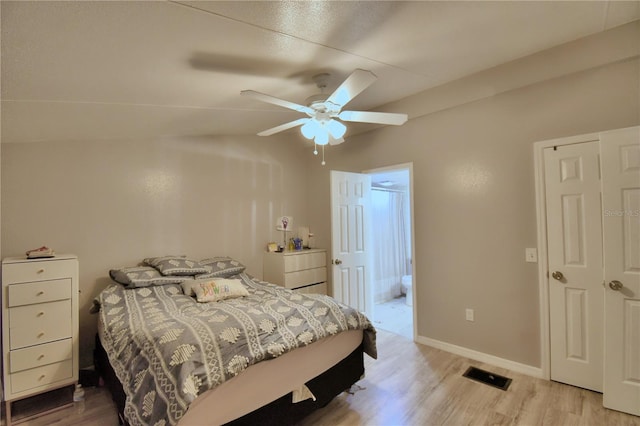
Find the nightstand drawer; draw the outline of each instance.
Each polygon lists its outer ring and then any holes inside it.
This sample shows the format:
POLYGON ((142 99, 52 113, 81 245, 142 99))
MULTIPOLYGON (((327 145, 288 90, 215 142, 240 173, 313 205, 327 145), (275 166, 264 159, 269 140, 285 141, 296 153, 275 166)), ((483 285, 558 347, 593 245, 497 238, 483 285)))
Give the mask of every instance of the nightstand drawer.
POLYGON ((14 373, 25 370, 63 361, 72 358, 72 338, 49 343, 12 351, 9 354, 10 372, 14 373))
POLYGON ((17 306, 35 304, 57 300, 70 299, 71 295, 72 281, 70 277, 65 279, 61 279, 46 281, 39 281, 20 284, 13 284, 8 286, 8 307, 13 307, 17 306))
POLYGON ((299 254, 284 256, 284 271, 285 273, 315 268, 326 267, 326 252, 318 252, 308 253, 302 252, 299 254))
POLYGON ((33 305, 9 309, 9 349, 13 350, 72 337, 72 315, 70 305, 70 300, 48 304, 33 305), (43 315, 37 315, 41 312, 47 312, 43 315), (31 320, 24 320, 24 318, 31 318, 31 320), (66 306, 66 311, 62 308, 66 306))
POLYGON ((294 288, 311 284, 314 284, 326 281, 327 273, 325 267, 310 269, 294 272, 284 273, 284 287, 289 288, 294 288))
POLYGON ((7 263, 3 265, 2 273, 4 282, 10 284, 16 283, 38 281, 66 278, 70 276, 70 272, 77 268, 77 260, 58 260, 53 257, 50 261, 38 261, 34 260, 14 263, 7 263))
POLYGON ((19 372, 14 374, 10 374, 11 390, 14 394, 20 392, 61 381, 68 379, 69 380, 73 379, 73 373, 72 360, 68 360, 61 362, 52 364, 19 372))

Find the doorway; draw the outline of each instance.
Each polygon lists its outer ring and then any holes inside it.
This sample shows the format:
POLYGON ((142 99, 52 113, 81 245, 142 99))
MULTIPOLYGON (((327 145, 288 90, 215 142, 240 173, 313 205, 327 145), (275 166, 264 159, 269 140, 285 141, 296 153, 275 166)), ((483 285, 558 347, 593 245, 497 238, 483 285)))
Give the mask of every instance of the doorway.
POLYGON ((371 241, 372 277, 371 284, 373 295, 373 323, 378 328, 398 334, 413 340, 414 336, 414 289, 412 237, 411 182, 411 163, 382 169, 371 170, 367 172, 371 177, 371 214, 372 232, 371 241))

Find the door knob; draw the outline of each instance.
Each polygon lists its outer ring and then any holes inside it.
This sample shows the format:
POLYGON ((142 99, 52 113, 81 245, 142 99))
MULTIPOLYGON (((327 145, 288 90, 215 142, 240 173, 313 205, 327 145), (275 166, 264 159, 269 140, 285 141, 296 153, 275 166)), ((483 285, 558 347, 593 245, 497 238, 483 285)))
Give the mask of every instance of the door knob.
POLYGON ((339 265, 343 262, 339 259, 335 259, 334 263, 337 265, 339 265))
POLYGON ((563 279, 564 277, 564 275, 559 271, 555 271, 552 273, 552 277, 557 280, 559 281, 563 279))
POLYGON ((609 283, 609 287, 613 290, 618 291, 622 289, 623 288, 623 284, 619 281, 615 280, 613 280, 609 283))

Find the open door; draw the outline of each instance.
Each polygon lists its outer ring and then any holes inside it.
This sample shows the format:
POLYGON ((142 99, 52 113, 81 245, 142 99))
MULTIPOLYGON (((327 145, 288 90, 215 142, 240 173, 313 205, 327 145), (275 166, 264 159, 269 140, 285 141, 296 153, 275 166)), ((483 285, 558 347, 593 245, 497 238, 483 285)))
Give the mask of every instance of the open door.
POLYGON ((605 407, 640 416, 640 127, 631 128, 602 133, 600 147, 602 166, 603 196, 604 262, 605 281, 604 334, 604 386, 603 403, 605 407))
POLYGON ((337 171, 331 171, 332 250, 331 254, 333 294, 334 298, 363 312, 370 317, 373 309, 372 296, 369 285, 371 281, 369 253, 367 249, 369 244, 370 210, 370 190, 371 180, 370 175, 337 171))

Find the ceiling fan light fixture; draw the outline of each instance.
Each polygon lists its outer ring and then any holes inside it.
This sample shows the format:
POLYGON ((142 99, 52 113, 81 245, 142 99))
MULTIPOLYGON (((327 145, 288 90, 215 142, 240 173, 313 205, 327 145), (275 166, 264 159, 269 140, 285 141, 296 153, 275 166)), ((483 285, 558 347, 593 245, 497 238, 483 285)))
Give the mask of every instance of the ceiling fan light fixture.
POLYGON ((319 125, 314 119, 308 119, 306 123, 301 127, 301 131, 303 135, 306 139, 313 139, 318 132, 320 126, 319 125))
POLYGON ((315 136, 315 143, 318 145, 327 145, 329 141, 329 134, 325 131, 323 129, 319 129, 315 136))
POLYGON ((334 139, 338 139, 342 138, 345 134, 347 129, 345 125, 337 120, 331 119, 327 124, 326 126, 329 132, 334 139))

